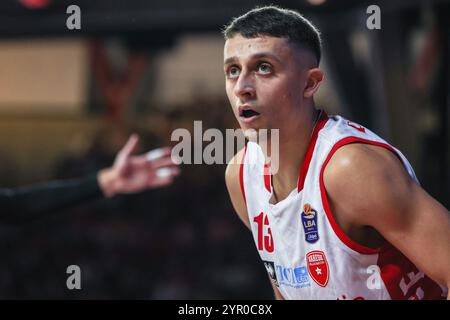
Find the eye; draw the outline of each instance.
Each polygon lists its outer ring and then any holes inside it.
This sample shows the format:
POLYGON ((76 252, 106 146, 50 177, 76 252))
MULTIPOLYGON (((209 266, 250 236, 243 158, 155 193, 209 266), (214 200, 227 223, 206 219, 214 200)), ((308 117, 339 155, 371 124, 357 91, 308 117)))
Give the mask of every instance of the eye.
POLYGON ((266 63, 262 63, 258 65, 258 72, 260 72, 262 74, 268 74, 272 73, 272 66, 270 64, 266 63))
POLYGON ((232 66, 227 69, 226 74, 227 78, 232 79, 237 78, 239 76, 240 70, 237 66, 232 66))

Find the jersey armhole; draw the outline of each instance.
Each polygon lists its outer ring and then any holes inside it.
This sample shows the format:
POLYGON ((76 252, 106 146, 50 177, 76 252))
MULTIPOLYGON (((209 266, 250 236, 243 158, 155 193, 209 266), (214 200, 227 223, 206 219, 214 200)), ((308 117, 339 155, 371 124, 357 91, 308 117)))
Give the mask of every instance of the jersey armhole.
POLYGON ((384 243, 378 248, 370 248, 360 244, 351 239, 341 228, 335 220, 330 208, 323 180, 323 175, 325 167, 335 152, 342 146, 353 143, 363 143, 382 147, 394 153, 400 160, 404 164, 402 159, 393 147, 385 143, 376 141, 368 140, 356 137, 346 137, 336 143, 328 154, 322 166, 320 173, 319 180, 322 204, 329 222, 333 230, 342 243, 351 249, 361 254, 365 254, 367 255, 380 253, 381 251, 389 246, 388 241, 384 239, 384 243))
POLYGON ((244 169, 245 157, 247 149, 247 145, 245 145, 244 150, 241 161, 240 165, 239 174, 239 181, 241 189, 242 194, 243 196, 244 202, 247 206, 245 191, 244 184, 244 169))

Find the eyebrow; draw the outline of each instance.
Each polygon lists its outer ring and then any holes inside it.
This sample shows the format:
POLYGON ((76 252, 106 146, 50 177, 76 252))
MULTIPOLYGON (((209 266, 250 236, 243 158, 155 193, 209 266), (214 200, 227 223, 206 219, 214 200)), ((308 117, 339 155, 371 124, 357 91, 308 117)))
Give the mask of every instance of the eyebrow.
MULTIPOLYGON (((265 52, 261 52, 263 53, 258 53, 251 56, 250 57, 251 60, 265 58, 269 58, 274 60, 278 62, 279 63, 281 63, 281 60, 273 54, 265 52)), ((238 58, 235 56, 228 58, 224 61, 224 65, 225 65, 238 61, 238 58)))

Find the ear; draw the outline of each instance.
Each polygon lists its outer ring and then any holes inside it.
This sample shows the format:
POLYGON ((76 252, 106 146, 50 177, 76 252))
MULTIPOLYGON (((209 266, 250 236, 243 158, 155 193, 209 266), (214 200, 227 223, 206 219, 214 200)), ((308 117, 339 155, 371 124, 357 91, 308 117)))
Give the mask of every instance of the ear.
POLYGON ((306 85, 304 89, 304 93, 303 94, 304 98, 309 98, 313 97, 313 96, 319 88, 321 84, 324 79, 324 75, 322 70, 318 68, 311 68, 313 69, 309 69, 306 73, 306 85))

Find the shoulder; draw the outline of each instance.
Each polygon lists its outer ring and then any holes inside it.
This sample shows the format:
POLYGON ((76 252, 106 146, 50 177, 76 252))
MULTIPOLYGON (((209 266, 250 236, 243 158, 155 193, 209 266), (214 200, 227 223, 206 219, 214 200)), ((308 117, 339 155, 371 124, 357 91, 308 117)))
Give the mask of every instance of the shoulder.
POLYGON ((408 205, 408 195, 410 194, 411 186, 415 183, 409 175, 398 156, 391 151, 385 148, 362 143, 352 143, 341 147, 333 154, 324 170, 323 181, 328 198, 336 209, 336 214, 345 215, 345 219, 359 225, 373 225, 374 219, 379 219, 385 215, 393 217, 392 212, 407 211, 402 209, 408 205))
POLYGON ((351 143, 338 148, 331 157, 324 171, 324 175, 330 179, 337 180, 336 178, 342 178, 341 174, 346 174, 354 178, 375 174, 376 175, 383 174, 383 176, 392 173, 399 173, 408 175, 399 157, 391 151, 383 147, 357 142, 359 143, 351 143))

